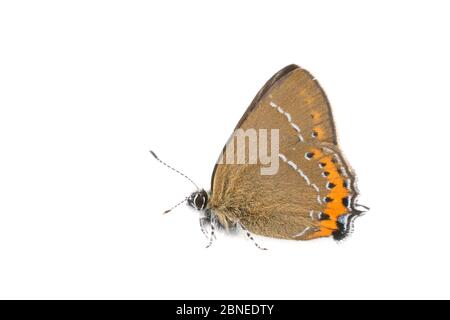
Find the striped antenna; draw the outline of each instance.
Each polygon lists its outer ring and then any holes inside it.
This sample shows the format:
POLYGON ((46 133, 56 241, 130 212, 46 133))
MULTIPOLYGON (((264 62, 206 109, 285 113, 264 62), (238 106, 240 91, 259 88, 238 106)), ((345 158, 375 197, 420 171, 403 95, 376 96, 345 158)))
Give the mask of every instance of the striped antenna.
POLYGON ((188 200, 187 196, 185 199, 181 201, 177 204, 171 208, 163 212, 163 214, 166 214, 170 212, 177 207, 188 200))
POLYGON ((176 169, 172 167, 166 163, 159 159, 159 158, 151 149, 150 152, 156 160, 157 160, 165 166, 172 170, 176 172, 188 180, 195 186, 197 190, 201 190, 200 189, 195 183, 194 181, 187 176, 176 169))

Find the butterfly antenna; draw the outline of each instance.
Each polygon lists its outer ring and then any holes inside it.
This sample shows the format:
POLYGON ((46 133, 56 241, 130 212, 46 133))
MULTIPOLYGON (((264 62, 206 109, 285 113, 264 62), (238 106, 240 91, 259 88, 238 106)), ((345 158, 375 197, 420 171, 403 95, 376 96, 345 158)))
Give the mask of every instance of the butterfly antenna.
POLYGON ((186 198, 171 208, 163 212, 163 214, 166 214, 170 212, 177 207, 188 200, 188 198, 186 198))
POLYGON ((150 150, 150 152, 156 160, 157 160, 165 166, 172 170, 176 172, 191 182, 197 189, 197 190, 201 190, 200 189, 195 183, 194 181, 187 176, 176 169, 172 167, 158 158, 158 157, 154 152, 150 150))

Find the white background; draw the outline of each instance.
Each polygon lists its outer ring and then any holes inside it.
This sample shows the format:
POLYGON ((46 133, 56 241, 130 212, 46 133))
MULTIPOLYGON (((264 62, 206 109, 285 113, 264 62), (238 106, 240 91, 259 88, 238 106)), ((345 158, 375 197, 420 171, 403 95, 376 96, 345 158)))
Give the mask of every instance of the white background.
POLYGON ((448 126, 450 57, 448 8, 445 1, 213 1, 4 1, 0 7, 0 298, 192 298, 291 298, 450 298, 449 211, 448 126), (191 184, 153 160, 148 151, 151 147, 163 159, 190 175, 199 185, 209 188, 212 169, 221 148, 257 91, 272 74, 291 62, 310 70, 322 84, 332 104, 341 146, 359 177, 360 202, 371 207, 371 211, 356 222, 354 235, 340 245, 328 238, 304 243, 257 238, 270 251, 258 251, 244 236, 235 238, 220 235, 214 246, 205 250, 206 240, 199 230, 197 213, 183 206, 164 217, 161 213, 194 190, 191 184))

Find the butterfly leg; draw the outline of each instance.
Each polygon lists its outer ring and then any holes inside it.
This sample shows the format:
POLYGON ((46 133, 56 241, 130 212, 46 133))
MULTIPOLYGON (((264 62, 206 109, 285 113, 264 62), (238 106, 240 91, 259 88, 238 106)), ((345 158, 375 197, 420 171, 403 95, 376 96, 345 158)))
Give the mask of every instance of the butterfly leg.
POLYGON ((205 228, 209 221, 209 219, 205 217, 200 217, 199 220, 200 227, 202 232, 208 240, 209 238, 209 236, 206 230, 206 228, 205 228))
POLYGON ((241 224, 239 224, 242 229, 246 234, 246 235, 253 243, 258 249, 263 250, 267 250, 267 248, 261 247, 256 241, 250 232, 241 224))
POLYGON ((208 248, 212 245, 212 244, 215 238, 215 228, 212 222, 210 226, 211 228, 211 230, 209 238, 209 242, 207 246, 205 247, 208 248))

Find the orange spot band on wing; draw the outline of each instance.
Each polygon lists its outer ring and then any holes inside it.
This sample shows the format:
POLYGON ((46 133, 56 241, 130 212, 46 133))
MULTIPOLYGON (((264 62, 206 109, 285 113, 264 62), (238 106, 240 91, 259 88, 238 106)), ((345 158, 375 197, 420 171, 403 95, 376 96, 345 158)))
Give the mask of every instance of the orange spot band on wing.
POLYGON ((327 174, 324 178, 324 185, 322 188, 326 187, 328 183, 333 183, 333 187, 331 189, 327 189, 327 194, 326 196, 330 202, 327 202, 323 212, 327 214, 330 218, 330 220, 321 221, 320 226, 320 230, 310 235, 307 239, 311 239, 330 236, 334 230, 337 230, 337 221, 340 216, 349 212, 349 209, 344 204, 343 200, 350 195, 350 191, 344 187, 344 179, 338 170, 340 170, 333 161, 332 155, 326 156, 318 149, 313 149, 312 151, 317 158, 320 158, 320 162, 326 164, 322 170, 327 174))

